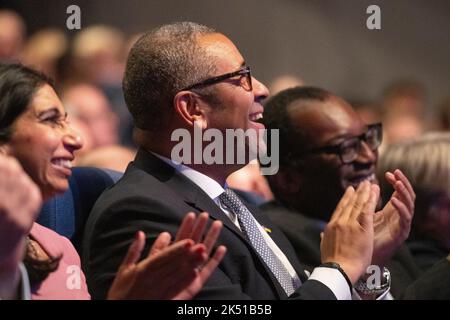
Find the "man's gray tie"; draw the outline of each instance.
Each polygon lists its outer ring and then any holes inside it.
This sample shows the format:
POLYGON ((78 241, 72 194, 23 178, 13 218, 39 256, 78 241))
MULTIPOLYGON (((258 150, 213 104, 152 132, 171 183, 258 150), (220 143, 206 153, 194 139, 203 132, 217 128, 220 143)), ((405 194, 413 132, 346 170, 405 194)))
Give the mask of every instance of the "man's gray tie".
POLYGON ((230 189, 226 189, 219 197, 220 201, 231 211, 236 214, 241 228, 245 236, 275 276, 276 278, 287 294, 289 296, 295 291, 293 278, 290 275, 286 268, 281 262, 266 242, 257 225, 252 215, 234 192, 230 189))

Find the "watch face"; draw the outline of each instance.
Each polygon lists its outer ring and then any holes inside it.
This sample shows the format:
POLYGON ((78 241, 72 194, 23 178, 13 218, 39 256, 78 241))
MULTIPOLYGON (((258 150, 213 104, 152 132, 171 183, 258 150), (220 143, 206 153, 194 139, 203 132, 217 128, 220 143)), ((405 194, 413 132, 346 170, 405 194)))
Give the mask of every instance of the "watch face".
POLYGON ((383 275, 384 280, 382 284, 383 286, 383 283, 388 283, 386 284, 390 286, 391 282, 391 276, 389 270, 386 268, 384 268, 383 275))

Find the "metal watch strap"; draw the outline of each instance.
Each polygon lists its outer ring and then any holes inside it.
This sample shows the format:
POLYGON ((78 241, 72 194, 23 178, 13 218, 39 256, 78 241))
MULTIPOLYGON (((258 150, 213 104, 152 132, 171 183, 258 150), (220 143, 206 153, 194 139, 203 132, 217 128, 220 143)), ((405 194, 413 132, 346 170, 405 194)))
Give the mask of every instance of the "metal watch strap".
POLYGON ((368 294, 374 294, 379 295, 383 293, 390 288, 391 283, 391 279, 389 270, 385 267, 383 269, 380 285, 378 286, 374 284, 371 277, 376 276, 376 274, 374 274, 368 278, 364 280, 365 279, 360 279, 356 282, 354 286, 355 290, 359 292, 359 293, 368 294))

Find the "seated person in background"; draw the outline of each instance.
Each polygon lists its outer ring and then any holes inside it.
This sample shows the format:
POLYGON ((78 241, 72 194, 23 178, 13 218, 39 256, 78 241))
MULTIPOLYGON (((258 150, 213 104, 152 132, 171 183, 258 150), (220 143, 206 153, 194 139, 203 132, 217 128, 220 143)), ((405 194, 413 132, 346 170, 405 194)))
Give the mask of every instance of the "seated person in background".
POLYGON ((26 36, 26 27, 24 22, 22 18, 15 11, 0 9, 0 62, 15 62, 19 60, 25 42, 26 36))
MULTIPOLYGON (((164 229, 172 233, 188 211, 200 212, 206 209, 210 214, 211 222, 220 220, 225 225, 219 241, 228 248, 228 253, 196 298, 203 299, 351 299, 352 285, 364 272, 372 257, 374 231, 372 223, 379 190, 378 186, 365 182, 356 189, 350 186, 335 210, 332 221, 324 232, 322 247, 322 265, 314 269, 309 278, 295 255, 292 247, 279 229, 256 208, 242 201, 225 183, 228 176, 252 160, 251 151, 264 146, 262 139, 245 144, 220 145, 219 150, 232 157, 234 161, 218 162, 194 161, 194 153, 183 149, 183 159, 172 159, 172 153, 178 144, 172 137, 176 129, 193 138, 198 129, 224 133, 227 129, 256 130, 265 128, 259 122, 263 112, 262 102, 268 95, 268 89, 251 75, 250 68, 232 41, 222 34, 208 27, 190 22, 181 22, 159 27, 143 35, 132 47, 128 58, 123 84, 125 98, 136 127, 136 141, 139 147, 135 160, 129 165, 121 180, 101 195, 89 216, 84 237, 83 259, 88 267, 85 271, 94 297, 104 297, 112 281, 111 272, 117 268, 120 261, 116 258, 123 255, 136 230, 143 230, 152 241, 164 229), (237 151, 245 151, 245 160, 240 163, 236 160, 237 151)), ((383 238, 383 250, 391 250, 404 240, 409 229, 410 211, 404 208, 401 215, 403 224, 388 237, 383 238)), ((201 155, 208 149, 208 143, 199 143, 201 155)), ((402 198, 398 200, 398 207, 410 204, 402 198)), ((397 211, 393 208, 389 215, 398 216, 397 211)))
POLYGON ((227 182, 228 186, 235 189, 253 193, 259 197, 259 202, 262 203, 273 199, 272 193, 265 178, 261 174, 258 160, 253 160, 243 168, 233 173, 227 178, 227 182))
POLYGON ((61 93, 62 100, 67 109, 69 116, 80 121, 86 125, 89 134, 92 140, 92 149, 107 146, 118 145, 119 141, 119 120, 117 116, 112 110, 110 103, 102 91, 98 88, 92 85, 85 83, 80 83, 75 85, 71 85, 64 88, 61 93))
POLYGON ((127 147, 116 145, 112 146, 108 146, 97 148, 88 152, 82 156, 78 158, 77 162, 77 166, 84 167, 91 167, 104 168, 121 172, 124 172, 129 163, 134 159, 136 152, 133 150, 127 147))
POLYGON ((447 97, 443 102, 440 107, 439 110, 440 108, 440 129, 446 131, 450 131, 450 97, 447 97))
POLYGON ((305 81, 296 75, 287 73, 288 74, 281 74, 277 76, 270 82, 269 86, 269 90, 272 96, 283 90, 294 87, 299 86, 301 86, 305 85, 305 81))
MULTIPOLYGON (((433 132, 414 139, 389 146, 381 156, 378 167, 379 174, 393 168, 399 168, 409 177, 417 196, 415 214, 407 243, 416 262, 422 270, 427 270, 440 260, 448 256, 450 252, 450 133, 433 132)), ((382 182, 380 185, 384 194, 391 191, 390 186, 382 182)))
POLYGON ((387 144, 395 143, 415 137, 419 136, 424 133, 428 126, 425 110, 427 109, 426 96, 425 88, 419 83, 410 79, 405 79, 393 82, 385 88, 381 101, 382 118, 384 139, 387 144))
MULTIPOLYGON (((69 189, 68 178, 71 174, 71 163, 75 157, 74 152, 82 146, 81 137, 72 130, 67 122, 65 110, 55 92, 51 81, 42 74, 20 65, 8 65, 0 64, 0 153, 15 158, 38 187, 44 201, 69 189)), ((221 246, 210 260, 209 255, 221 229, 221 223, 217 222, 210 227, 202 243, 201 239, 209 215, 203 214, 197 218, 192 214, 186 216, 175 239, 176 243, 170 245, 171 236, 167 233, 161 233, 153 245, 147 258, 138 263, 146 240, 142 232, 137 232, 125 258, 114 272, 115 279, 107 298, 118 299, 133 298, 137 299, 156 298, 164 299, 177 298, 190 299, 202 288, 203 284, 221 260, 226 250, 221 246)), ((29 204, 24 200, 23 204, 26 217, 21 217, 21 210, 0 210, 1 237, 9 240, 1 243, 2 247, 7 245, 6 251, 20 253, 25 238, 25 252, 24 263, 30 276, 32 299, 90 299, 84 275, 81 270, 79 257, 69 240, 36 223, 30 224, 28 207, 36 208, 35 200, 31 199, 29 204)))
MULTIPOLYGON (((315 266, 320 260, 320 235, 326 227, 335 206, 348 186, 356 187, 366 180, 377 184, 375 169, 378 158, 378 148, 381 142, 381 124, 365 125, 359 116, 346 101, 320 88, 306 87, 297 87, 280 92, 266 103, 264 122, 269 129, 279 128, 280 168, 277 174, 267 177, 276 200, 261 207, 278 226, 284 231, 296 250, 297 255, 308 265, 315 266)), ((403 173, 393 165, 391 172, 384 171, 386 182, 394 191, 386 194, 387 204, 374 215, 375 234, 372 264, 379 266, 380 270, 385 266, 392 269, 392 292, 395 297, 401 297, 409 285, 421 274, 415 263, 405 245, 396 253, 402 243, 399 238, 394 246, 386 246, 392 241, 395 234, 400 233, 402 241, 408 237, 414 206, 415 194, 410 183, 403 173), (392 261, 394 252, 396 260, 392 261)), ((361 291, 369 291, 362 282, 355 287, 361 291)))

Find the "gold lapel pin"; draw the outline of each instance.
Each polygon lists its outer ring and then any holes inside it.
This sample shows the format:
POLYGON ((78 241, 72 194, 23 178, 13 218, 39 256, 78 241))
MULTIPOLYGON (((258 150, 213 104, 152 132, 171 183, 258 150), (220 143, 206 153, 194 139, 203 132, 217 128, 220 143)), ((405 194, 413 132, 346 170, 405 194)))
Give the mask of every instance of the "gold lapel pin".
POLYGON ((271 233, 273 231, 271 229, 266 227, 262 226, 264 230, 268 233, 271 233))

